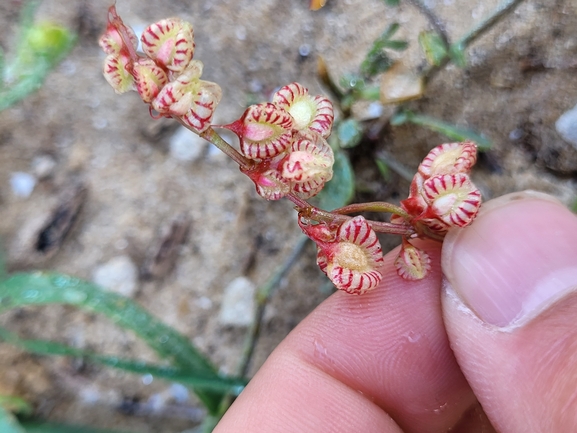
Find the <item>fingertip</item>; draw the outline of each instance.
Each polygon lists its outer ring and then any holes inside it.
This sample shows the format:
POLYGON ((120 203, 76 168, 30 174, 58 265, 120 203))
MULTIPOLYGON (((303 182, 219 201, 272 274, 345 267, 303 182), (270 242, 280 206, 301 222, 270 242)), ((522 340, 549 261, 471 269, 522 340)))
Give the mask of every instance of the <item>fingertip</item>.
POLYGON ((513 193, 487 202, 476 220, 470 227, 449 232, 443 246, 442 263, 445 276, 457 294, 484 322, 501 327, 530 320, 559 299, 577 289, 577 218, 559 202, 547 195, 533 192, 513 193))
MULTIPOLYGON (((312 423, 329 417, 333 426, 338 425, 339 417, 355 418, 349 409, 359 396, 371 411, 377 407, 406 432, 444 432, 454 425, 464 412, 474 401, 474 396, 458 367, 448 343, 441 316, 440 299, 440 243, 426 242, 419 245, 430 254, 433 264, 431 273, 426 279, 415 282, 404 280, 395 273, 394 262, 398 249, 386 256, 383 270, 386 277, 380 287, 364 295, 350 295, 340 292, 329 298, 295 329, 272 355, 227 416, 227 425, 233 425, 242 415, 244 420, 259 413, 254 405, 260 405, 260 412, 275 413, 282 408, 292 408, 284 414, 307 422, 308 429, 299 431, 322 431, 311 428, 312 423), (340 403, 343 408, 340 413, 319 407, 319 402, 326 405, 340 403), (307 410, 306 414, 298 413, 295 408, 295 400, 300 411, 307 410), (286 359, 293 359, 292 367, 287 365, 286 359), (326 387, 326 381, 334 384, 326 387)), ((368 429, 366 422, 354 428, 349 424, 347 431, 388 431, 381 428, 368 429)), ((374 413, 372 420, 385 426, 387 417, 378 418, 374 413)), ((261 431, 251 424, 252 431, 261 431)))
POLYGON ((577 423, 577 413, 569 409, 577 397, 577 335, 574 318, 577 314, 577 217, 551 197, 533 193, 517 193, 489 203, 470 228, 448 234, 443 250, 442 264, 446 276, 442 297, 444 318, 449 338, 459 364, 486 412, 498 431, 570 431, 577 423))

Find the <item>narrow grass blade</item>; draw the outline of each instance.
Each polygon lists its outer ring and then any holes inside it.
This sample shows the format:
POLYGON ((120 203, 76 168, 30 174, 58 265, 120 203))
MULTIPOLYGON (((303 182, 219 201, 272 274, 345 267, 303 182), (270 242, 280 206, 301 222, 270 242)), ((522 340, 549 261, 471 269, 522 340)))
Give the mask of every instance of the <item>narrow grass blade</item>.
MULTIPOLYGON (((0 283, 0 313, 9 309, 30 305, 64 304, 76 306, 83 309, 105 315, 120 327, 133 331, 161 356, 169 360, 177 367, 188 373, 212 379, 220 378, 212 364, 191 344, 187 338, 172 328, 162 323, 148 312, 131 300, 111 292, 107 292, 88 282, 62 274, 51 272, 36 272, 15 274, 0 283)), ((223 394, 198 390, 197 394, 211 413, 216 413, 223 394)))
POLYGON ((462 141, 470 140, 476 143, 480 151, 485 151, 491 148, 492 144, 485 136, 469 129, 456 126, 428 116, 414 113, 407 110, 405 110, 398 113, 391 118, 391 125, 399 125, 405 123, 411 123, 422 126, 434 131, 442 134, 453 140, 462 141))
POLYGON ((408 43, 405 41, 391 39, 396 32, 400 27, 398 23, 391 23, 385 30, 374 42, 360 66, 361 71, 366 77, 371 77, 387 70, 393 63, 384 51, 386 48, 398 51, 406 50, 408 43))
MULTIPOLYGON (((21 424, 24 429, 23 433, 130 433, 125 431, 121 432, 117 430, 99 429, 84 426, 64 425, 65 424, 50 423, 39 421, 21 421, 21 424)), ((3 433, 5 431, 0 430, 3 433)))
MULTIPOLYGON (((149 374, 155 377, 180 383, 209 391, 232 393, 237 396, 246 384, 246 380, 224 376, 220 376, 216 379, 208 378, 204 375, 199 376, 174 367, 151 364, 142 361, 126 359, 113 356, 101 355, 71 347, 60 343, 44 340, 23 339, 0 326, 0 339, 19 347, 30 353, 40 355, 69 356, 82 358, 92 362, 142 375, 149 374)), ((0 405, 2 405, 2 399, 0 395, 0 405)))
POLYGON ((0 281, 1 281, 5 280, 8 276, 6 264, 6 253, 3 247, 3 244, 0 239, 0 281))

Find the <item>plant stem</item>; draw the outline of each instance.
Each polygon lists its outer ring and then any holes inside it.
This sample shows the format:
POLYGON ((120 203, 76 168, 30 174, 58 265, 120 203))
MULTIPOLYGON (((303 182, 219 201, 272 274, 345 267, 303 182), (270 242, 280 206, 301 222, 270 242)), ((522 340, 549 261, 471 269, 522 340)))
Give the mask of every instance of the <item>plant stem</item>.
POLYGON ((375 154, 375 156, 378 160, 387 165, 390 169, 398 174, 402 178, 408 182, 412 182, 414 175, 414 171, 406 167, 395 158, 388 152, 382 150, 375 154))
MULTIPOLYGON (((214 145, 220 150, 236 162, 243 171, 247 170, 254 166, 254 161, 250 160, 242 155, 234 148, 230 145, 211 127, 197 135, 208 141, 214 145)), ((183 125, 189 129, 191 129, 187 125, 183 125)))
MULTIPOLYGON (((335 224, 341 224, 351 219, 350 216, 343 215, 336 213, 325 211, 314 206, 302 199, 292 193, 285 196, 289 199, 296 205, 297 210, 302 217, 311 219, 319 222, 323 222, 335 224)), ((398 224, 368 220, 368 223, 375 232, 412 237, 415 233, 414 228, 409 224, 398 224)), ((389 205, 389 209, 384 212, 391 212, 394 207, 396 213, 405 211, 393 205, 389 205)), ((359 211, 369 211, 373 209, 363 209, 359 211)), ((359 204, 360 209, 364 204, 359 204)))
MULTIPOLYGON (((462 50, 467 47, 488 31, 506 15, 522 2, 524 0, 504 0, 489 16, 479 23, 471 30, 453 45, 462 50)), ((450 56, 446 56, 437 66, 430 66, 423 71, 423 77, 426 83, 440 70, 444 68, 450 60, 450 56)))
POLYGON ((505 0, 494 10, 492 14, 479 23, 456 43, 459 45, 465 47, 469 46, 472 42, 492 28, 502 18, 520 4, 524 0, 505 0))
MULTIPOLYGON (((247 375, 250 364, 260 335, 265 309, 272 293, 299 258, 303 250, 309 241, 308 237, 301 235, 291 253, 282 265, 277 268, 275 272, 264 285, 260 286, 255 296, 257 306, 253 320, 246 336, 242 354, 237 370, 239 375, 243 377, 247 375)), ((210 416, 205 419, 202 430, 203 433, 208 433, 212 431, 218 422, 233 402, 236 396, 228 393, 221 402, 219 409, 219 414, 215 416, 210 416)))
POLYGON ((400 216, 404 218, 409 218, 409 216, 403 209, 398 206, 385 202, 371 202, 367 203, 358 203, 349 205, 336 209, 330 212, 337 214, 344 215, 352 213, 367 212, 383 212, 392 213, 400 216))
POLYGON ((274 289, 279 285, 282 280, 297 261, 308 242, 309 238, 301 234, 291 253, 282 265, 279 266, 271 277, 257 290, 256 299, 257 306, 254 318, 252 322, 246 338, 238 369, 238 374, 242 377, 247 375, 251 360, 260 334, 262 322, 266 306, 274 289))
POLYGON ((445 24, 432 10, 419 0, 406 0, 421 12, 427 19, 432 26, 443 42, 446 48, 450 47, 450 41, 447 33, 445 24))

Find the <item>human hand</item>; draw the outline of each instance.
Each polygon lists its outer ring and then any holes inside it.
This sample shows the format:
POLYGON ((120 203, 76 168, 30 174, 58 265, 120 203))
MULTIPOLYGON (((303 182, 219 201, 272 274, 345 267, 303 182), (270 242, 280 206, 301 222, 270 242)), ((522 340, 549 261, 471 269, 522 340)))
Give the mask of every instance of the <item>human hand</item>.
POLYGON ((474 225, 448 233, 441 252, 440 243, 422 243, 434 262, 431 274, 421 281, 411 282, 399 278, 394 269, 394 251, 385 257, 384 278, 380 288, 361 296, 335 293, 306 318, 276 349, 215 429, 215 433, 236 432, 313 432, 317 433, 428 432, 572 432, 577 428, 577 232, 577 218, 568 210, 542 193, 516 193, 485 203, 474 225))

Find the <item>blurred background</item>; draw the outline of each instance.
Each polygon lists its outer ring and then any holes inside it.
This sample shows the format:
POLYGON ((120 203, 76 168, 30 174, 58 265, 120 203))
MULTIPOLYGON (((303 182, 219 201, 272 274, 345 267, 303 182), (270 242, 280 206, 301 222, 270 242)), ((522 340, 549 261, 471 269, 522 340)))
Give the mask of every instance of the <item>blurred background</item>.
MULTIPOLYGON (((0 240, 9 272, 51 269, 89 280, 132 299, 189 338, 223 373, 235 374, 247 332, 257 309, 254 296, 299 245, 300 231, 289 201, 267 202, 256 195, 252 185, 224 155, 169 119, 153 120, 135 92, 117 96, 101 75, 104 56, 96 41, 106 26, 108 2, 43 0, 35 14, 35 22, 50 22, 68 29, 77 36, 74 47, 47 76, 42 88, 0 113, 0 240)), ((486 199, 528 188, 552 194, 569 206, 575 205, 577 182, 577 4, 571 0, 526 0, 470 46, 464 68, 449 64, 432 76, 420 98, 401 107, 483 135, 493 146, 482 155, 472 177, 486 199)), ((391 22, 400 24, 394 39, 408 41, 408 49, 389 54, 415 74, 423 70, 424 57, 417 40, 420 32, 431 29, 430 23, 409 0, 393 7, 380 0, 329 0, 324 8, 311 13, 305 0, 176 0, 169 2, 117 0, 118 14, 138 32, 161 18, 176 16, 193 23, 196 43, 195 58, 205 63, 203 78, 220 84, 224 95, 214 117, 216 124, 232 123, 252 103, 268 101, 276 88, 297 80, 313 93, 334 96, 318 76, 318 59, 321 55, 332 82, 350 84, 371 46, 391 22)), ((186 388, 146 375, 133 375, 66 358, 37 357, 0 342, 0 395, 19 395, 31 403, 37 416, 55 421, 143 432, 178 432, 195 427, 203 418, 202 408, 186 388)), ((408 178, 431 147, 455 140, 413 123, 392 126, 390 122, 400 105, 358 100, 345 115, 362 127, 358 143, 343 150, 355 175, 353 201, 399 201, 407 195, 408 178)), ((42 308, 20 308, 0 316, 0 324, 29 338, 45 338, 100 353, 156 361, 154 353, 131 334, 98 317, 62 305, 42 308)), ((261 333, 247 373, 252 376, 277 344, 333 290, 315 265, 315 251, 309 244, 272 294, 263 314, 261 333)), ((443 20, 451 40, 458 40, 495 9, 499 1, 429 0, 422 2, 443 20)), ((17 48, 19 23, 24 1, 6 0, 0 4, 0 41, 6 65, 17 48)), ((385 251, 396 246, 401 240, 391 237, 382 239, 385 251)), ((380 74, 370 82, 380 83, 380 74)))

